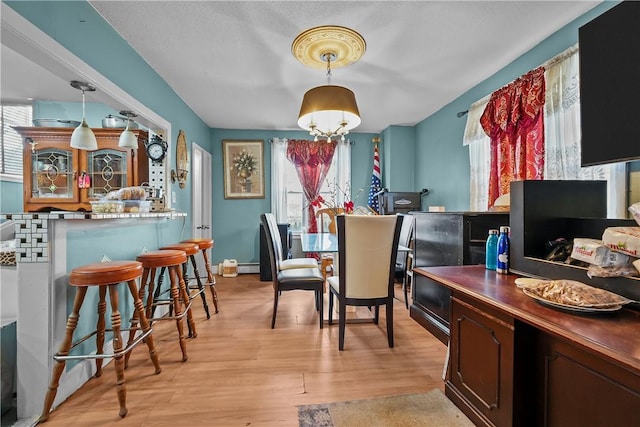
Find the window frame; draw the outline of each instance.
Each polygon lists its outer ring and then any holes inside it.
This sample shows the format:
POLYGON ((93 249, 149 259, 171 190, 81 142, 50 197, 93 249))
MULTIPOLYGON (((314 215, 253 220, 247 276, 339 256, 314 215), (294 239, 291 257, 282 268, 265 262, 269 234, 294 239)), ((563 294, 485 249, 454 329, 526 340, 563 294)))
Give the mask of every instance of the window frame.
MULTIPOLYGON (((22 138, 16 133, 20 139, 20 148, 18 156, 20 160, 21 166, 19 174, 7 173, 5 171, 5 131, 4 133, 5 125, 5 108, 10 107, 21 107, 29 110, 27 118, 24 122, 14 124, 21 126, 31 126, 31 122, 33 115, 33 105, 28 103, 19 103, 4 103, 0 104, 0 124, 2 127, 2 135, 0 135, 0 150, 2 151, 2 155, 0 158, 0 181, 20 183, 23 183, 23 171, 24 165, 22 162, 22 138)), ((6 126, 13 126, 12 123, 6 126)))

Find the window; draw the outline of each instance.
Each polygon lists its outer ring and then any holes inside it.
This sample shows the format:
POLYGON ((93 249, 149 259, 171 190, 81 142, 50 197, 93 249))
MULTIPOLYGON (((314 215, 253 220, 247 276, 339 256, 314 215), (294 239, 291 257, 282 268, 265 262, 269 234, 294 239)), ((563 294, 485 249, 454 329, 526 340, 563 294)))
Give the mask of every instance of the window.
POLYGON ((13 129, 13 126, 31 126, 32 112, 32 107, 29 105, 2 105, 0 108, 0 121, 2 125, 2 133, 0 141, 0 175, 3 178, 22 178, 23 155, 22 154, 22 139, 18 133, 13 129))
MULTIPOLYGON (((295 167, 286 157, 286 151, 287 139, 275 138, 272 141, 271 189, 272 211, 279 223, 290 223, 291 231, 300 232, 305 228, 308 220, 308 204, 305 198, 295 167)), ((341 188, 348 188, 347 184, 350 179, 350 142, 338 144, 328 173, 320 193, 324 197, 328 199, 335 182, 341 188)))

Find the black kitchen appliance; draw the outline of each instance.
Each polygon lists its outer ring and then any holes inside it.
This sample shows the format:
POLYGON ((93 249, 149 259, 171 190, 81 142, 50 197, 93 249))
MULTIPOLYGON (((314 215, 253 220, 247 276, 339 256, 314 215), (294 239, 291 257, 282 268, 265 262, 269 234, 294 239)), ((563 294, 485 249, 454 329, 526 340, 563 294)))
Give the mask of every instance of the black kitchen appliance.
POLYGON ((419 192, 390 192, 384 189, 378 194, 378 198, 381 214, 387 214, 408 213, 414 211, 421 211, 421 199, 424 194, 428 193, 427 188, 419 192))

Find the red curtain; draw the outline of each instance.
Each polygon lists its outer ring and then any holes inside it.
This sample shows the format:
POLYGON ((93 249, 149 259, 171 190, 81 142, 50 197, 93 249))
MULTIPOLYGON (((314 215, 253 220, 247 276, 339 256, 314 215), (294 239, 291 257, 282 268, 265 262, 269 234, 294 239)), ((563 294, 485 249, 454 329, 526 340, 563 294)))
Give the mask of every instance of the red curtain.
POLYGON ((318 231, 314 208, 311 204, 317 197, 331 165, 335 150, 337 141, 329 141, 288 140, 287 149, 287 158, 294 164, 308 204, 309 222, 307 230, 312 234, 318 231))
POLYGON ((491 165, 490 170, 488 207, 492 207, 498 197, 510 192, 510 182, 516 180, 542 180, 544 163, 544 130, 543 109, 545 98, 545 90, 544 67, 533 70, 493 93, 480 120, 482 127, 491 140, 491 165))

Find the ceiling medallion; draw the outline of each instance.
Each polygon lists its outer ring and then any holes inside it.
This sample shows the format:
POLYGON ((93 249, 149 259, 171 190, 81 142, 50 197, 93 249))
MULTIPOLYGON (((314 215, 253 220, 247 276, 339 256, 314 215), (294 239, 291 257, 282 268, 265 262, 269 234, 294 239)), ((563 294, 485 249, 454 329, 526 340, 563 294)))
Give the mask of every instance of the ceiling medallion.
POLYGON ((292 54, 303 64, 312 68, 323 69, 327 67, 326 55, 330 54, 336 59, 332 59, 331 64, 331 68, 337 68, 349 65, 359 60, 364 54, 366 50, 366 44, 364 39, 360 34, 353 30, 348 28, 339 26, 328 25, 315 27, 304 31, 296 37, 292 44, 292 54))
POLYGON ((319 86, 308 90, 304 95, 298 118, 298 125, 314 137, 315 142, 320 137, 326 138, 328 142, 334 137, 339 137, 343 142, 348 132, 360 124, 361 120, 354 93, 350 90, 344 87, 331 84, 331 68, 341 67, 352 64, 361 58, 367 48, 362 36, 355 31, 348 28, 336 26, 320 26, 305 31, 296 37, 292 45, 292 54, 304 65, 314 68, 326 68, 327 85, 319 86))

